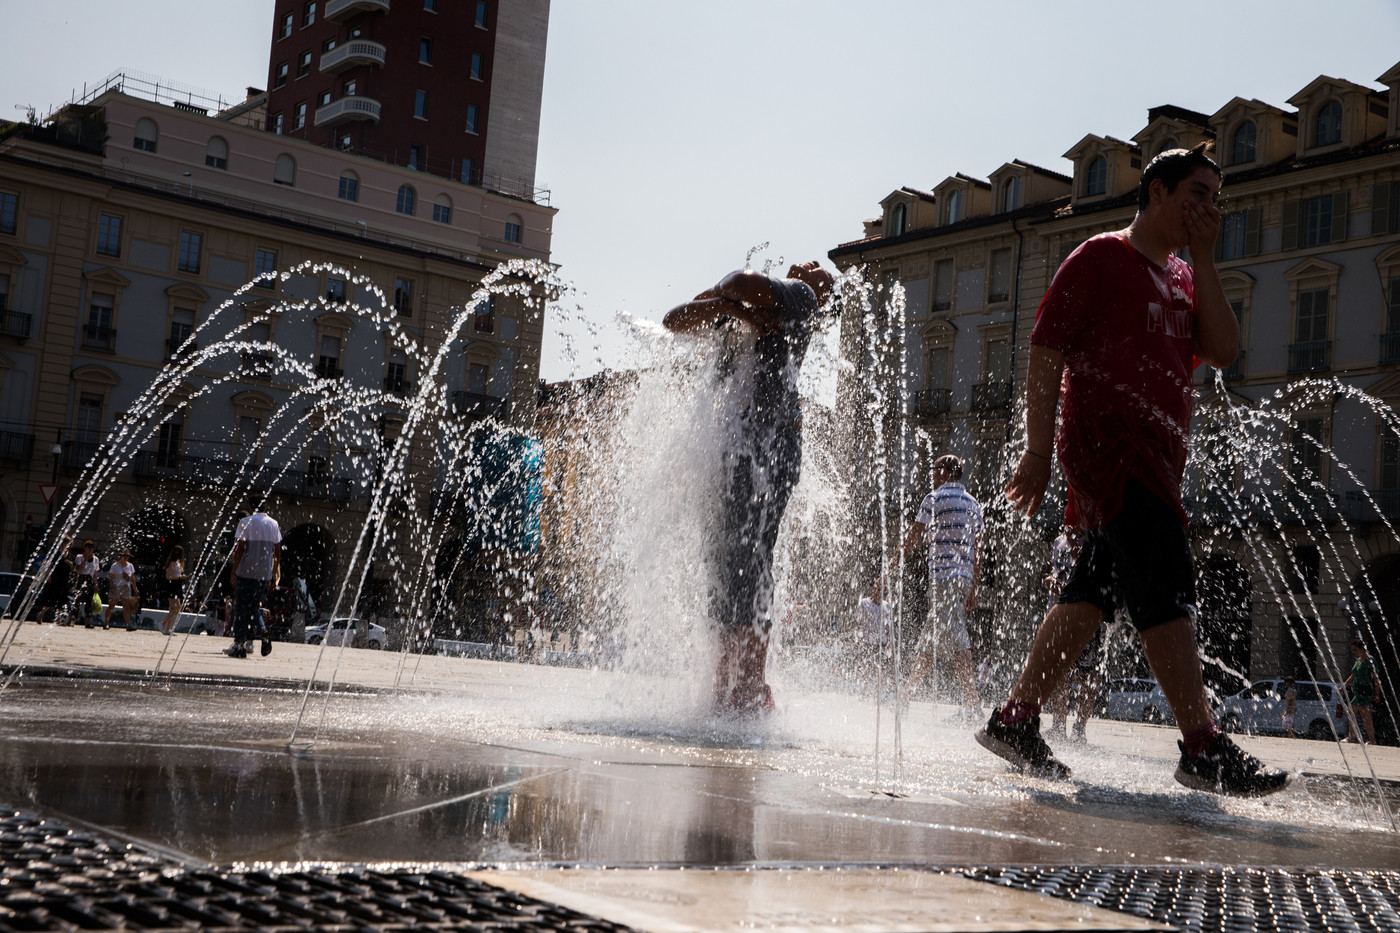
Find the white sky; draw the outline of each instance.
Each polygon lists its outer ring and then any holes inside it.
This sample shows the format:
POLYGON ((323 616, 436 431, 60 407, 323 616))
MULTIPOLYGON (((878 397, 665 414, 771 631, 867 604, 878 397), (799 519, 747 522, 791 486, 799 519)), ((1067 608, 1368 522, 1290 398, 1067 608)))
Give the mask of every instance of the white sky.
MULTIPOLYGON (((980 178, 1014 157, 1070 174, 1062 154, 1089 132, 1128 139, 1145 125, 1148 107, 1170 103, 1210 114, 1237 95, 1280 106, 1318 74, 1370 85, 1400 59, 1400 3, 1395 0, 1184 0, 1155 4, 1134 0, 983 0, 975 3, 934 0, 553 0, 537 176, 558 209, 552 257, 578 289, 577 305, 603 332, 581 339, 577 359, 564 359, 557 336, 546 338, 543 376, 554 379, 630 364, 625 338, 610 332, 617 311, 652 320, 743 263, 750 247, 772 244, 758 259, 822 259, 830 248, 861 236, 861 221, 878 213, 878 200, 903 184, 928 189, 958 170, 980 178)), ((42 112, 118 69, 141 72, 239 99, 247 85, 264 85, 273 0, 0 0, 7 42, 0 64, 0 110, 14 118, 29 104, 42 112)), ((583 333, 579 322, 557 320, 548 329, 583 333)))

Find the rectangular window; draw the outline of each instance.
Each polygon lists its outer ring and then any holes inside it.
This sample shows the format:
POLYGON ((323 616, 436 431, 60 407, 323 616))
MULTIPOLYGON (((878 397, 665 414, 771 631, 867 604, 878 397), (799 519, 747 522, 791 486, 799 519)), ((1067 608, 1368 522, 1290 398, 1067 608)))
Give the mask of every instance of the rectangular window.
POLYGON ((286 61, 278 64, 275 75, 274 84, 274 88, 282 88, 287 82, 289 69, 289 65, 286 61))
POLYGON ((440 223, 450 224, 451 220, 451 206, 443 204, 433 204, 433 220, 440 223))
POLYGON ((327 90, 322 92, 318 95, 317 102, 317 107, 324 107, 330 104, 331 100, 331 92, 327 90))
POLYGON ((97 254, 115 257, 120 257, 121 228, 122 222, 120 217, 107 214, 101 214, 99 220, 97 254))
POLYGON ((1299 292, 1296 320, 1296 342, 1303 343, 1328 340, 1329 327, 1329 289, 1323 288, 1299 292))
POLYGON ((297 77, 300 78, 308 76, 310 71, 312 54, 310 51, 305 51, 299 56, 297 77))
POLYGON ((401 394, 407 389, 407 368, 405 362, 390 362, 386 364, 384 387, 386 391, 397 394, 401 394))
POLYGON ((305 5, 302 24, 304 28, 310 26, 316 22, 317 3, 313 0, 305 5))
POLYGON ((1400 490, 1400 434, 1389 428, 1385 428, 1382 437, 1379 478, 1379 490, 1394 491, 1400 490))
POLYGON ((289 12, 282 17, 281 24, 279 30, 279 39, 288 37, 292 33, 294 22, 294 18, 293 14, 289 12))
POLYGON ((17 203, 18 199, 16 194, 5 192, 0 192, 0 234, 15 235, 17 226, 17 203))
POLYGON ((399 316, 412 316, 412 303, 413 281, 397 276, 395 283, 393 305, 399 316))
POLYGON ((75 433, 79 442, 86 444, 97 444, 101 437, 102 413, 105 399, 103 395, 96 393, 82 392, 79 397, 75 421, 75 433))
POLYGON ((1331 241, 1332 217, 1333 204, 1331 196, 1306 200, 1304 204, 1302 221, 1303 233, 1303 246, 1328 245, 1331 241))
POLYGON ((475 13, 475 27, 485 28, 487 24, 487 3, 483 0, 478 0, 475 13))
POLYGON ((356 96, 357 90, 357 82, 353 80, 345 82, 343 89, 343 96, 350 97, 356 96))
POLYGON ((464 184, 476 184, 474 166, 474 161, 469 158, 465 158, 461 163, 459 180, 464 184))
POLYGON ((346 291, 346 284, 344 279, 333 277, 328 277, 326 285, 325 297, 327 301, 342 303, 345 301, 346 291))
POLYGON ((951 348, 947 346, 939 346, 928 349, 926 356, 926 385, 931 390, 945 390, 950 388, 949 377, 949 365, 951 348))
POLYGON ((1400 332, 1400 277, 1392 277, 1389 281, 1387 325, 1386 332, 1391 333, 1400 332))
POLYGON ((937 262, 935 268, 935 283, 933 311, 944 311, 952 309, 954 289, 954 263, 952 259, 945 259, 937 262))
POLYGON ((279 135, 283 133, 284 125, 284 115, 280 112, 270 117, 270 128, 272 132, 279 135))
POLYGON ((1010 344, 1008 340, 1000 339, 987 342, 986 348, 985 381, 990 382, 1003 382, 1007 380, 1010 360, 1010 344))
POLYGON ((424 0, 424 10, 428 12, 436 12, 436 5, 435 0, 424 0))
POLYGON ((255 280, 261 280, 260 284, 267 286, 275 285, 277 272, 277 259, 275 251, 263 249, 256 249, 254 274, 255 280))
POLYGON ((0 312, 6 311, 8 307, 8 298, 10 290, 10 279, 8 274, 0 274, 0 312))
POLYGON ((420 63, 431 64, 432 53, 431 52, 431 39, 425 37, 420 39, 419 60, 420 63))
POLYGON ((261 433, 261 419, 249 416, 239 416, 238 421, 236 445, 237 460, 242 461, 248 461, 256 446, 261 433))
POLYGON ((478 80, 482 79, 482 55, 479 53, 472 53, 470 61, 470 78, 478 80))
POLYGON ((420 89, 415 91, 414 108, 414 117, 422 119, 426 119, 426 113, 427 91, 420 89))
POLYGON ((473 362, 468 364, 467 392, 481 396, 488 395, 490 367, 486 364, 473 362))
POLYGON ((338 378, 342 373, 340 366, 340 341, 338 337, 327 335, 323 335, 320 341, 320 350, 316 370, 318 375, 324 378, 338 378))
POLYGON ((202 234, 187 232, 181 232, 178 262, 178 271, 198 274, 200 270, 200 254, 202 242, 202 234))
POLYGON ((88 319, 82 333, 82 346, 86 349, 109 351, 113 348, 114 333, 112 327, 114 312, 114 295, 105 293, 93 293, 90 297, 88 319))
POLYGON ((1291 438, 1293 479, 1296 485, 1309 485, 1313 479, 1321 479, 1322 459, 1321 445, 1324 428, 1323 417, 1298 417, 1294 424, 1291 438))
POLYGON ((305 102, 298 102, 294 108, 293 130, 302 129, 305 125, 306 121, 307 105, 305 102))
MULTIPOLYGON (((422 145, 413 145, 409 147, 408 168, 416 170, 421 170, 425 167, 424 158, 424 151, 422 145)), ((412 211, 406 211, 406 213, 412 213, 412 211)))
POLYGON ((172 312, 169 337, 167 343, 168 354, 173 356, 191 335, 194 329, 195 313, 194 309, 178 308, 172 312))
POLYGON ((346 176, 342 176, 339 180, 338 197, 341 199, 353 202, 358 201, 358 179, 346 176))
POLYGON ((1005 302, 1009 297, 1011 274, 1011 250, 1007 248, 996 250, 992 253, 990 283, 988 298, 989 302, 1005 302))
POLYGON ((505 224, 504 233, 507 242, 516 243, 520 243, 522 230, 519 223, 509 221, 505 224))
POLYGON ((344 134, 337 139, 337 146, 342 150, 349 150, 352 145, 351 134, 344 134))
POLYGON ((494 319, 493 297, 488 295, 482 302, 478 303, 474 316, 474 331, 481 333, 493 333, 494 319))
POLYGON ((1247 212, 1233 212, 1222 216, 1216 257, 1221 260, 1239 259, 1247 255, 1246 246, 1247 212))
POLYGON ((468 105, 467 109, 466 128, 466 132, 473 133, 477 133, 477 109, 476 105, 468 105))

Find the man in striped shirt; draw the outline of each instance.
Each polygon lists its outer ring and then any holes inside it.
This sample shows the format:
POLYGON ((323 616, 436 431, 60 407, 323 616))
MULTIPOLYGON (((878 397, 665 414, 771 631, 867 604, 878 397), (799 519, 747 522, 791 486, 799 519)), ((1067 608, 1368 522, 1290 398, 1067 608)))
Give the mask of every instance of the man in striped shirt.
POLYGON ((962 459, 946 454, 935 461, 931 474, 934 491, 926 496, 904 540, 903 553, 906 557, 926 539, 928 545, 929 579, 928 613, 916 650, 914 662, 900 700, 905 704, 933 667, 939 653, 952 656, 956 675, 962 686, 964 713, 972 723, 981 718, 980 706, 974 676, 971 647, 965 613, 975 608, 981 567, 980 539, 983 524, 981 506, 960 483, 963 471, 962 459))

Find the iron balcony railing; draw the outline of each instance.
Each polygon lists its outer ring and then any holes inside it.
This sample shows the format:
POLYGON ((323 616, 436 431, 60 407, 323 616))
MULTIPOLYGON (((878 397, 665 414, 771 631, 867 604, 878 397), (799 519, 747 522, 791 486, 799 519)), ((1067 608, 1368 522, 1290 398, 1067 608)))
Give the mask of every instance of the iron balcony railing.
POLYGON ((21 463, 28 463, 32 460, 35 439, 34 435, 20 432, 0 431, 0 459, 21 463))
POLYGON ((60 468, 64 473, 72 474, 81 472, 100 448, 100 444, 95 441, 70 441, 62 442, 62 452, 60 456, 60 468))
POLYGON ((451 394, 451 408, 453 413, 461 415, 493 416, 500 420, 506 420, 509 410, 509 400, 488 395, 459 390, 451 394))
POLYGON ((341 503, 349 502, 352 498, 353 484, 349 478, 338 476, 323 472, 287 470, 281 474, 273 485, 273 490, 280 494, 320 499, 341 503))
POLYGON ((400 397, 405 397, 412 394, 414 387, 413 383, 403 378, 388 377, 386 376, 383 381, 383 388, 385 392, 400 397))
POLYGON ((1379 363, 1387 364, 1400 362, 1400 332, 1387 332, 1379 335, 1379 363))
POLYGON ((107 352, 114 352, 116 330, 109 327, 86 325, 82 331, 82 349, 97 350, 107 352))
POLYGON ((32 314, 9 310, 5 310, 0 313, 0 334, 16 337, 22 340, 26 339, 31 335, 32 325, 32 314))
POLYGON ((924 417, 935 417, 947 414, 951 409, 952 389, 930 389, 915 392, 911 398, 910 410, 912 414, 924 417))
POLYGON ((1331 348, 1331 341, 1324 340, 1293 343, 1288 346, 1288 372, 1293 373, 1301 373, 1327 371, 1331 368, 1330 352, 1331 348))
POLYGON ((1349 522, 1360 523, 1379 523, 1381 515, 1393 525, 1400 524, 1400 489, 1372 489, 1364 493, 1357 491, 1348 491, 1345 496, 1344 513, 1349 522))
POLYGON ((193 341, 188 341, 184 338, 171 337, 166 340, 167 357, 171 359, 176 359, 193 354, 198 348, 197 342, 193 341))
POLYGON ((972 407, 977 410, 999 409, 1009 407, 1011 402, 1012 386, 1011 381, 995 381, 986 383, 974 384, 972 394, 972 407))
POLYGON ((343 377, 345 371, 340 367, 338 358, 326 357, 323 356, 318 358, 315 368, 316 375, 322 378, 331 379, 338 379, 343 377))
POLYGON ((1227 381, 1236 381, 1244 378, 1245 372, 1245 350, 1240 350, 1235 360, 1227 368, 1222 371, 1223 378, 1227 381))

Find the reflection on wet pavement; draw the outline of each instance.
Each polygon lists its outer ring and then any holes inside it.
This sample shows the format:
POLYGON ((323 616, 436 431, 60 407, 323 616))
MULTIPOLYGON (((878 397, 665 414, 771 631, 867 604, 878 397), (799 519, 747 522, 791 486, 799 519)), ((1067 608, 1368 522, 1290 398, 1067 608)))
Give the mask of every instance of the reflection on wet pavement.
POLYGON ((133 684, 31 680, 7 692, 0 728, 0 800, 65 815, 211 863, 318 861, 720 865, 813 863, 918 864, 1207 864, 1400 868, 1400 839, 1382 829, 1356 793, 1311 780, 1270 801, 1222 801, 1170 785, 1158 758, 1082 751, 1075 782, 1046 782, 1012 775, 960 735, 922 735, 907 744, 900 781, 877 773, 858 720, 847 730, 830 711, 796 703, 780 723, 728 729, 580 710, 548 697, 501 706, 437 697, 341 696, 315 745, 291 752, 286 746, 301 698, 292 692, 185 687, 146 692, 133 684))

